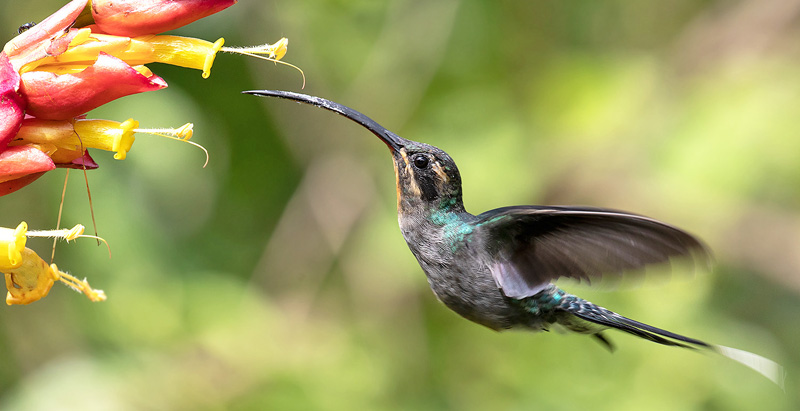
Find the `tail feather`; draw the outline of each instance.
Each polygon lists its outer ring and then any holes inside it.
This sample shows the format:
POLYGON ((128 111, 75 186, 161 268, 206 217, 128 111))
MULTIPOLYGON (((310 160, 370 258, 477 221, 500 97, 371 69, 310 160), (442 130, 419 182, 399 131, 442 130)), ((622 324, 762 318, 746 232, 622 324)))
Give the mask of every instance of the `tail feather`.
POLYGON ((703 347, 710 347, 710 345, 702 341, 683 336, 629 319, 620 315, 600 307, 596 307, 599 312, 594 311, 571 312, 577 317, 590 322, 620 330, 636 336, 662 345, 683 347, 689 349, 697 348, 683 343, 691 344, 703 347))
POLYGON ((750 368, 764 376, 785 391, 785 371, 781 365, 764 357, 745 351, 719 345, 711 344, 642 323, 622 316, 584 300, 582 304, 572 305, 567 311, 580 319, 626 332, 659 344, 670 346, 675 346, 692 349, 703 348, 731 359, 750 368))
POLYGON ((710 348, 716 352, 724 356, 748 367, 759 373, 773 382, 785 392, 785 385, 786 373, 783 367, 779 364, 769 359, 753 353, 729 347, 719 345, 715 345, 710 348))

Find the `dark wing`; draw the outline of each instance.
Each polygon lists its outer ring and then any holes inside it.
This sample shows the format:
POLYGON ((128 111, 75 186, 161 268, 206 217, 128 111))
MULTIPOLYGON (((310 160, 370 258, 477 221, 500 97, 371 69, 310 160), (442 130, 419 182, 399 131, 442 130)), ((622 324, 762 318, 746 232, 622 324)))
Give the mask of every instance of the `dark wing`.
POLYGON ((695 237, 680 229, 647 217, 613 210, 573 207, 531 206, 504 207, 477 215, 477 227, 485 241, 492 259, 491 270, 496 281, 506 295, 513 298, 522 298, 534 295, 556 278, 565 277, 588 281, 610 275, 620 276, 623 272, 642 268, 646 265, 665 262, 674 257, 693 256, 709 260, 708 249, 695 237))

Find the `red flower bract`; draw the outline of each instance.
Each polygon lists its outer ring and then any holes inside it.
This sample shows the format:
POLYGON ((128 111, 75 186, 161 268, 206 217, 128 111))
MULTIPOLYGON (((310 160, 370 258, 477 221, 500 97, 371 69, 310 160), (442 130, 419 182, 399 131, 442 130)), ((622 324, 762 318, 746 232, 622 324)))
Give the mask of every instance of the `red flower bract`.
POLYGON ((29 146, 18 146, 8 148, 0 154, 0 195, 8 194, 30 183, 46 172, 54 169, 55 165, 49 156, 36 148, 29 146))
POLYGON ((27 113, 41 119, 65 119, 77 116, 118 98, 137 93, 165 88, 167 84, 163 79, 156 75, 145 76, 120 59, 101 52, 94 64, 77 73, 58 75, 50 72, 34 71, 23 73, 21 91, 28 101, 27 113))
POLYGON ((19 129, 24 115, 24 103, 17 91, 20 83, 20 77, 10 63, 5 53, 0 52, 0 153, 4 150, 8 142, 12 139, 19 129))
MULTIPOLYGON (((62 32, 72 24, 87 4, 87 0, 72 0, 72 1, 30 29, 22 33, 4 45, 3 51, 13 60, 14 69, 18 70, 27 63, 43 58, 49 54, 53 54, 53 50, 48 50, 51 46, 51 40, 59 40, 58 34, 62 32)), ((59 43, 55 45, 65 49, 69 41, 59 43)))
POLYGON ((101 31, 110 34, 134 37, 139 35, 160 33, 175 29, 222 10, 236 3, 236 0, 92 0, 91 5, 92 14, 97 28, 101 31))
POLYGON ((38 172, 21 177, 17 179, 1 183, 0 184, 0 196, 10 194, 24 187, 33 182, 43 175, 46 172, 38 172))

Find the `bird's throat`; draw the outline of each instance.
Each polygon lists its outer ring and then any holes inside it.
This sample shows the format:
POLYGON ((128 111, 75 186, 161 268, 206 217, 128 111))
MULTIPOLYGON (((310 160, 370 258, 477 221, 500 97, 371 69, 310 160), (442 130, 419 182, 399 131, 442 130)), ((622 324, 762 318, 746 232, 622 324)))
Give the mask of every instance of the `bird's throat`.
POLYGON ((409 200, 419 198, 422 192, 415 178, 413 167, 410 165, 406 149, 401 147, 394 155, 395 157, 393 162, 396 179, 397 201, 398 211, 402 213, 404 210, 404 199, 409 200), (400 158, 397 158, 398 154, 400 158))

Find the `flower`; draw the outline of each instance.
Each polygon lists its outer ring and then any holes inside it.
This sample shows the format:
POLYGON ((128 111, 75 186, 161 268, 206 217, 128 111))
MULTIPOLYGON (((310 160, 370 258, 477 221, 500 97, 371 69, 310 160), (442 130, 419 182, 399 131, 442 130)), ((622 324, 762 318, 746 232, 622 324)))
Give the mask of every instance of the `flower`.
POLYGON ((0 152, 0 196, 12 193, 37 179, 45 172, 55 169, 55 165, 52 159, 45 153, 35 147, 29 146, 8 147, 5 151, 0 152))
POLYGON ((59 74, 49 71, 40 70, 23 72, 21 76, 21 92, 28 102, 26 113, 41 119, 62 119, 75 117, 123 96, 165 88, 168 84, 158 76, 153 74, 143 66, 137 70, 116 57, 100 52, 93 64, 78 72, 59 74))
POLYGON ((93 148, 115 152, 114 159, 124 160, 135 139, 134 135, 139 123, 133 119, 129 119, 121 123, 109 120, 78 119, 64 120, 44 120, 36 118, 28 118, 23 121, 22 126, 10 145, 33 146, 46 153, 57 163, 69 163, 76 159, 81 157, 87 148, 93 148))
POLYGON ((44 57, 27 63, 20 67, 20 72, 24 73, 35 70, 63 74, 80 72, 96 64, 99 55, 103 53, 117 58, 135 69, 153 75, 146 68, 136 67, 141 65, 156 62, 203 70, 203 78, 208 77, 217 52, 221 49, 224 42, 222 38, 213 43, 204 40, 178 36, 162 35, 145 35, 133 38, 113 35, 93 33, 89 27, 80 29, 70 29, 67 35, 70 39, 66 49, 62 52, 44 57))
POLYGON ((236 3, 236 0, 185 0, 181 1, 147 0, 91 0, 91 13, 98 32, 102 32, 133 37, 144 34, 159 33, 175 29, 222 10, 236 3))
POLYGON ((4 228, 0 227, 0 270, 4 270, 19 267, 22 262, 22 257, 21 253, 25 247, 27 239, 27 224, 23 221, 14 229, 4 228))
POLYGON ((55 281, 59 278, 55 265, 49 266, 33 251, 28 248, 23 248, 23 257, 19 266, 5 271, 5 280, 8 291, 6 302, 8 305, 19 304, 27 304, 38 300, 47 295, 55 281))
POLYGON ((81 224, 67 230, 28 231, 28 225, 23 221, 14 229, 0 227, 0 272, 4 273, 6 286, 8 291, 6 301, 7 305, 28 304, 47 296, 55 281, 59 281, 76 290, 83 293, 92 301, 102 301, 106 299, 104 291, 92 289, 86 280, 79 280, 75 277, 59 270, 55 264, 48 264, 32 250, 25 247, 28 236, 61 238, 68 241, 80 237, 94 237, 83 235, 84 228, 81 224))
MULTIPOLYGON (((107 133, 121 124, 115 122, 100 126, 101 119, 88 123, 82 118, 84 113, 118 98, 133 94, 165 88, 168 84, 144 65, 157 62, 202 70, 202 77, 208 78, 217 53, 223 51, 252 55, 278 61, 285 55, 288 42, 285 38, 273 44, 247 48, 225 48, 222 37, 213 43, 200 39, 156 34, 161 31, 173 29, 233 5, 236 0, 93 0, 87 9, 87 0, 73 0, 52 15, 8 42, 0 53, 0 153, 11 150, 5 157, 0 157, 0 195, 8 194, 32 182, 44 172, 60 167, 91 169, 98 168, 85 149, 92 148, 114 151, 116 159, 124 159, 133 142, 132 131, 138 124, 131 126, 127 133, 111 136, 107 133), (32 152, 33 147, 50 157, 51 162, 32 152), (34 161, 29 165, 19 160, 26 156, 34 161), (104 132, 95 127, 107 127, 104 132)), ((186 135, 177 138, 186 142, 186 135)))
POLYGON ((20 81, 20 76, 13 68, 6 55, 0 52, 0 150, 2 150, 18 131, 24 116, 24 102, 22 98, 18 93, 20 81))
MULTIPOLYGON (((149 69, 146 64, 157 62, 201 70, 203 78, 208 78, 217 53, 221 51, 248 55, 290 65, 281 61, 287 50, 288 40, 284 38, 273 44, 241 48, 224 47, 224 38, 211 42, 202 39, 158 34, 182 26, 231 6, 237 0, 72 0, 40 23, 29 28, 5 44, 0 54, 0 196, 9 194, 33 182, 45 172, 58 168, 98 169, 87 149, 93 149, 113 152, 115 159, 124 160, 131 149, 137 133, 153 134, 201 146, 189 141, 193 131, 191 122, 176 129, 141 129, 137 121, 130 119, 121 122, 86 118, 87 112, 124 96, 167 88, 167 82, 149 69)), ((80 280, 43 261, 34 251, 26 247, 26 238, 45 234, 69 240, 83 234, 62 230, 29 232, 24 221, 15 230, 0 228, 0 272, 5 274, 8 304, 27 304, 46 296, 54 283, 60 281, 85 294, 93 301, 105 300, 103 291, 93 290, 85 280, 80 280)))

